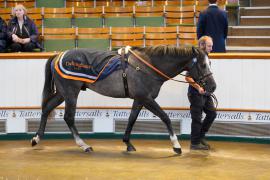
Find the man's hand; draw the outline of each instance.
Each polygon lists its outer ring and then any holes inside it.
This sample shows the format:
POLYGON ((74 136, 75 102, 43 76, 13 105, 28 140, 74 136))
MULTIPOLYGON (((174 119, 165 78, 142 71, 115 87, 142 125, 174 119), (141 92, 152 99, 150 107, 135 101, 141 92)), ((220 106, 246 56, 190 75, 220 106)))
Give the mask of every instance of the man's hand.
POLYGON ((204 93, 205 95, 205 90, 203 88, 199 86, 197 89, 199 93, 203 95, 204 93))
POLYGON ((205 94, 205 91, 203 87, 202 87, 193 80, 193 78, 187 76, 186 75, 185 80, 190 83, 190 85, 194 87, 196 89, 198 89, 196 90, 200 93, 198 94, 203 94, 201 95, 205 94))

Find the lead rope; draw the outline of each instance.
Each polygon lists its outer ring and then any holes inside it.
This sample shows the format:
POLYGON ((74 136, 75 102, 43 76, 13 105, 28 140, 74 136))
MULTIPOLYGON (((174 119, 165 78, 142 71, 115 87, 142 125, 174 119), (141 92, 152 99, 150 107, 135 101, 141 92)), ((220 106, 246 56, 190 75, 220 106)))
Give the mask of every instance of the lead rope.
POLYGON ((211 93, 210 96, 214 101, 213 102, 215 106, 216 110, 217 109, 218 103, 218 101, 215 95, 216 94, 211 93))

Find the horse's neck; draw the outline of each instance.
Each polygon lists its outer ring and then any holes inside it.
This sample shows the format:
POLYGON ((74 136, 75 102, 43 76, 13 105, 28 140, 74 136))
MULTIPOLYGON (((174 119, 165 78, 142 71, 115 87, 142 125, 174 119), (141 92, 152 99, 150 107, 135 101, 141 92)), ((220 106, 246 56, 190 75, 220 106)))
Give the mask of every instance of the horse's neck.
MULTIPOLYGON (((167 57, 165 56, 160 58, 158 65, 156 65, 158 69, 159 69, 168 76, 172 78, 173 77, 174 77, 185 70, 185 68, 188 64, 190 59, 192 58, 184 56, 178 58, 172 57, 167 57)), ((155 64, 157 64, 158 63, 152 62, 155 64)))
POLYGON ((183 71, 184 71, 185 66, 188 64, 191 57, 187 56, 175 57, 167 55, 163 56, 147 57, 149 56, 145 54, 138 51, 135 51, 135 52, 138 56, 152 65, 160 71, 170 77, 174 77, 183 71))

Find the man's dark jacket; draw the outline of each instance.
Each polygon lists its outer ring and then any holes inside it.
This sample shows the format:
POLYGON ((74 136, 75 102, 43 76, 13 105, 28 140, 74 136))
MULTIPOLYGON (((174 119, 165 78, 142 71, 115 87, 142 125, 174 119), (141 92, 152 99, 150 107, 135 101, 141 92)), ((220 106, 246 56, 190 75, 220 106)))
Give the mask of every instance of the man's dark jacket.
POLYGON ((227 37, 228 29, 228 22, 227 15, 225 11, 218 8, 218 6, 212 5, 205 10, 201 12, 199 18, 197 26, 197 35, 198 39, 203 36, 206 35, 212 37, 213 41, 213 48, 212 52, 226 52, 225 45, 225 41, 227 37))

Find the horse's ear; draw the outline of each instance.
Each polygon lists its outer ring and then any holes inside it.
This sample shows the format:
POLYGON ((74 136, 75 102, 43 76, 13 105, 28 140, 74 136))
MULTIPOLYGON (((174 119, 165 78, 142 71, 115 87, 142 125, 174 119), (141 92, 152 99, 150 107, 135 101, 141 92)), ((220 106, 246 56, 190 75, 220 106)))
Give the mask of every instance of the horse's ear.
POLYGON ((192 50, 194 57, 197 57, 199 54, 199 52, 197 48, 193 46, 192 45, 192 50))

